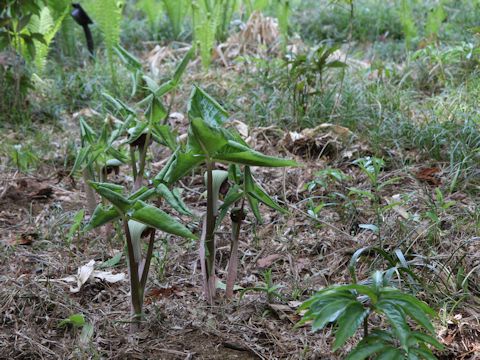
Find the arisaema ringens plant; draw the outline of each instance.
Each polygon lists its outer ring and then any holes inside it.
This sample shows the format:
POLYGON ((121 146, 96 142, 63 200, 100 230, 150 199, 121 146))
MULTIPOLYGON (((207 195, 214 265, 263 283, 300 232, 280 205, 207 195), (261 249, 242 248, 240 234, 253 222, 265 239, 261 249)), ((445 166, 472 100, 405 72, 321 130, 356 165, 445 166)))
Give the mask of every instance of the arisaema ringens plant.
MULTIPOLYGON (((133 107, 107 94, 103 94, 113 109, 109 119, 116 119, 107 122, 99 138, 85 122, 81 121, 82 137, 82 147, 79 153, 74 170, 81 168, 81 164, 87 168, 95 163, 91 159, 98 159, 111 153, 116 162, 114 163, 108 159, 105 164, 111 166, 119 163, 130 163, 134 181, 131 186, 123 186, 107 182, 106 176, 88 177, 90 187, 102 198, 102 202, 96 206, 87 225, 83 230, 88 231, 113 222, 121 222, 126 246, 130 277, 132 312, 136 323, 141 319, 144 295, 154 244, 156 230, 195 240, 195 235, 174 217, 147 202, 154 197, 162 199, 180 214, 193 215, 183 202, 177 189, 171 190, 164 184, 157 184, 150 188, 143 186, 146 174, 145 167, 147 163, 147 151, 151 143, 155 141, 174 150, 176 146, 175 136, 166 123, 172 102, 167 109, 163 104, 164 95, 175 90, 193 53, 189 52, 177 67, 171 79, 160 85, 148 77, 143 77, 146 87, 147 96, 133 107), (127 144, 130 157, 113 147, 114 142, 119 145, 127 144), (142 237, 148 237, 148 246, 146 252, 142 252, 142 237), (112 130, 109 136, 107 126, 113 123, 112 130), (126 138, 122 144, 121 137, 126 138)), ((108 174, 108 168, 100 174, 108 174)))
POLYGON ((114 143, 123 131, 125 124, 120 122, 114 125, 111 121, 105 121, 99 134, 94 131, 83 118, 80 118, 81 146, 77 153, 76 159, 71 172, 73 174, 81 169, 82 175, 85 185, 85 190, 87 201, 87 205, 90 215, 93 213, 97 205, 97 201, 94 192, 88 185, 88 181, 98 181, 102 182, 106 181, 111 170, 116 169, 129 160, 123 153, 114 147, 114 143))
POLYGON ((136 111, 119 100, 114 98, 108 94, 104 94, 106 98, 113 107, 116 115, 118 114, 126 118, 127 125, 126 130, 127 139, 125 141, 129 148, 130 162, 134 182, 133 189, 136 190, 142 186, 145 179, 145 168, 147 164, 147 154, 149 146, 154 141, 173 150, 177 148, 176 137, 166 122, 172 108, 175 97, 174 94, 180 82, 182 76, 189 62, 193 55, 193 48, 185 56, 178 65, 171 79, 159 85, 152 79, 144 75, 143 80, 145 84, 146 97, 137 103, 135 108, 140 109, 136 111), (166 94, 170 94, 170 103, 165 107, 163 99, 166 94))
POLYGON ((110 205, 99 204, 84 230, 88 231, 114 221, 120 221, 123 227, 126 244, 129 267, 129 274, 131 293, 131 305, 133 318, 136 324, 141 320, 146 284, 153 252, 156 230, 190 239, 197 238, 191 231, 174 217, 146 201, 154 197, 163 199, 180 214, 192 215, 176 192, 170 191, 163 183, 154 188, 141 187, 129 196, 124 195, 125 190, 123 186, 110 183, 90 182, 90 186, 110 205), (146 253, 142 254, 142 237, 149 237, 146 253))
MULTIPOLYGON (((216 291, 215 262, 215 231, 219 214, 219 209, 226 212, 233 205, 231 217, 234 221, 235 232, 232 238, 232 254, 236 254, 240 226, 244 216, 244 199, 247 200, 256 217, 260 220, 260 212, 258 206, 260 202, 281 211, 285 212, 252 178, 250 166, 274 167, 297 166, 295 161, 265 155, 252 149, 248 145, 234 129, 228 129, 228 114, 219 103, 198 87, 194 87, 189 102, 188 110, 189 122, 188 139, 185 147, 176 150, 160 173, 154 179, 154 183, 172 184, 196 167, 204 166, 207 192, 207 209, 204 217, 200 248, 200 258, 204 282, 204 293, 208 302, 213 303, 216 291), (233 164, 232 176, 236 178, 235 184, 220 208, 218 204, 218 192, 227 176, 225 172, 216 169, 216 163, 233 164), (239 170, 243 167, 243 173, 239 170)), ((231 279, 235 277, 237 258, 231 261, 230 267, 235 264, 235 272, 229 269, 229 287, 233 287, 231 279)))

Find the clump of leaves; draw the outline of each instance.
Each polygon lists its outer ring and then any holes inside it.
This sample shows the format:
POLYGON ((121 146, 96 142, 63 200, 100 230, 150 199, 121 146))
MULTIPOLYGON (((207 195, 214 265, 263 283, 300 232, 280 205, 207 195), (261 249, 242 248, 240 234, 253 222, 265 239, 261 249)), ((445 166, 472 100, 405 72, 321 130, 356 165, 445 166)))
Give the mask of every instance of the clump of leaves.
MULTIPOLYGON (((228 115, 221 105, 200 88, 194 87, 189 103, 188 114, 190 121, 187 144, 185 149, 179 148, 172 156, 162 171, 155 177, 154 181, 160 183, 171 184, 200 165, 206 165, 207 208, 204 219, 200 250, 202 269, 204 276, 204 289, 206 298, 211 304, 215 296, 216 287, 215 268, 215 230, 218 223, 218 193, 220 184, 225 178, 225 173, 215 172, 215 162, 232 164, 231 176, 235 183, 234 190, 227 194, 221 213, 222 219, 230 207, 240 202, 239 216, 235 229, 236 233, 233 237, 232 249, 236 248, 235 244, 238 240, 239 230, 242 219, 244 197, 248 200, 250 206, 257 219, 261 219, 258 207, 260 202, 275 209, 285 212, 254 180, 251 174, 250 166, 275 167, 294 166, 298 165, 295 161, 268 156, 251 149, 236 131, 232 129, 227 129, 228 115), (243 173, 239 170, 243 165, 243 173)), ((233 286, 230 276, 228 283, 233 286)))
POLYGON ((403 292, 391 286, 390 282, 393 271, 383 272, 377 270, 365 284, 353 284, 329 287, 318 292, 308 300, 302 304, 299 311, 306 310, 305 314, 296 327, 311 321, 313 331, 321 330, 330 323, 336 323, 333 350, 335 351, 342 347, 350 337, 354 335, 359 327, 363 324, 364 337, 348 355, 347 360, 360 360, 369 358, 380 359, 436 359, 432 352, 430 346, 439 349, 444 348, 435 338, 435 330, 428 317, 435 317, 436 313, 425 303, 413 296, 403 292), (390 327, 386 329, 378 328, 370 329, 368 319, 372 314, 386 319, 390 327), (417 330, 422 328, 423 332, 413 329, 408 322, 415 322, 417 330))
POLYGON ((118 219, 122 222, 127 248, 130 276, 132 311, 135 321, 141 320, 145 288, 153 252, 155 237, 155 230, 160 230, 170 234, 192 239, 198 238, 192 232, 173 217, 160 209, 146 202, 149 198, 162 197, 176 209, 181 210, 185 205, 181 206, 173 194, 162 184, 154 188, 149 189, 145 187, 140 188, 128 197, 123 195, 124 187, 119 185, 109 183, 89 182, 93 189, 105 200, 109 202, 111 206, 98 205, 85 229, 87 231, 118 219), (142 256, 142 237, 149 237, 146 255, 142 256))

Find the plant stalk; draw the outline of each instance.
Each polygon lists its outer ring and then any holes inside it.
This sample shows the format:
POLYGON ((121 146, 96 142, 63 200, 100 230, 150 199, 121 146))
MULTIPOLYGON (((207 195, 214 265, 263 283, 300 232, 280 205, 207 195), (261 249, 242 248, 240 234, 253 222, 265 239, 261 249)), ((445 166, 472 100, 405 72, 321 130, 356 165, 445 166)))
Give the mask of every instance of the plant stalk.
POLYGON ((209 160, 207 163, 207 207, 204 230, 204 234, 201 235, 204 239, 205 265, 205 274, 204 283, 205 295, 209 303, 212 304, 216 289, 215 278, 215 237, 214 230, 215 232, 216 215, 214 211, 215 206, 214 201, 215 201, 213 191, 213 163, 209 160))
POLYGON ((123 218, 124 230, 125 234, 127 243, 127 251, 129 266, 129 272, 131 291, 131 298, 132 314, 136 323, 137 323, 141 320, 143 303, 143 296, 141 296, 141 287, 140 280, 138 272, 139 266, 135 258, 133 247, 133 243, 131 237, 127 218, 125 217, 123 218))
POLYGON ((84 182, 86 198, 87 200, 87 206, 90 217, 94 213, 97 203, 96 196, 93 190, 88 183, 92 179, 91 174, 88 168, 87 167, 83 169, 83 174, 82 172, 84 182))

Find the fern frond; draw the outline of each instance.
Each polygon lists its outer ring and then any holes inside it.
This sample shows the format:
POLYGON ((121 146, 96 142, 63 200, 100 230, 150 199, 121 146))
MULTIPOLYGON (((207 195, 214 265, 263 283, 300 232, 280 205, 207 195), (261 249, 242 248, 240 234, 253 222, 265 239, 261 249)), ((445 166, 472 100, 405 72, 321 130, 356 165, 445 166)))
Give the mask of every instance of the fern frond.
POLYGON ((168 18, 170 21, 172 26, 174 37, 178 38, 182 31, 185 18, 187 14, 188 10, 188 0, 163 0, 163 2, 168 18))
POLYGON ((42 74, 46 63, 46 61, 50 47, 50 45, 61 26, 64 19, 68 13, 68 8, 54 22, 50 9, 48 7, 44 7, 38 16, 32 17, 29 27, 30 31, 42 34, 44 38, 45 44, 34 39, 35 49, 35 57, 33 60, 38 74, 42 74))
POLYGON ((200 2, 196 1, 192 3, 192 13, 194 37, 197 47, 199 48, 202 64, 206 69, 210 65, 212 54, 219 18, 221 15, 220 11, 221 9, 220 3, 216 2, 210 12, 205 2, 200 2))

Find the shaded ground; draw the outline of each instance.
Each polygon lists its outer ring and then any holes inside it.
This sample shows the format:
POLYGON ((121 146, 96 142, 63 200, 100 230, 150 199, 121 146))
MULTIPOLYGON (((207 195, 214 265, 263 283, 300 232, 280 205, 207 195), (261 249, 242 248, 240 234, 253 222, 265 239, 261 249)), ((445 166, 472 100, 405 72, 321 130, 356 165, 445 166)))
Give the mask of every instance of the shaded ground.
MULTIPOLYGON (((283 285, 282 293, 286 299, 269 304, 261 293, 248 293, 240 302, 238 295, 233 303, 224 302, 222 290, 216 307, 208 308, 202 298, 196 245, 171 237, 158 242, 146 299, 147 322, 143 325, 137 342, 129 341, 129 303, 127 283, 87 282, 78 293, 70 293, 68 285, 58 280, 75 273, 78 267, 93 259, 99 264, 109 259, 122 247, 119 242, 88 234, 67 245, 65 238, 74 212, 82 207, 84 195, 68 177, 4 174, 1 183, 0 222, 2 229, 0 280, 0 306, 1 316, 0 343, 3 358, 79 358, 98 357, 115 359, 136 358, 187 359, 295 359, 299 358, 318 359, 342 358, 342 354, 330 354, 330 328, 318 334, 311 334, 308 328, 292 329, 300 317, 295 312, 300 302, 315 290, 329 284, 349 281, 347 266, 353 252, 360 247, 377 244, 378 236, 358 224, 372 223, 375 217, 371 205, 361 200, 349 214, 344 204, 325 208, 316 220, 306 216, 306 202, 346 186, 333 184, 327 189, 320 186, 310 192, 304 190, 305 184, 312 180, 317 170, 328 166, 342 169, 350 178, 348 185, 366 189, 369 185, 364 175, 344 155, 362 148, 358 140, 343 146, 340 141, 335 156, 313 160, 298 158, 305 166, 297 169, 256 171, 256 175, 269 193, 287 201, 292 214, 284 217, 262 208, 265 225, 253 225, 251 216, 241 236, 239 286, 251 287, 261 282, 263 269, 272 268, 274 283, 283 285), (74 313, 83 313, 94 329, 92 339, 82 342, 80 329, 58 327, 58 322, 74 313)), ((409 248, 408 259, 425 279, 425 292, 417 294, 427 300, 459 291, 445 269, 460 261, 470 270, 480 261, 475 227, 457 224, 447 215, 440 226, 441 236, 432 239, 431 225, 402 218, 402 211, 415 212, 429 207, 426 199, 432 196, 437 182, 429 179, 420 164, 382 172, 382 180, 398 177, 402 180, 381 190, 382 202, 386 204, 392 194, 408 193, 413 195, 401 209, 393 208, 384 213, 382 228, 385 249, 409 248), (439 253, 422 258, 422 243, 437 240, 439 253)), ((441 319, 436 322, 439 335, 448 348, 441 359, 475 359, 479 351, 478 298, 465 298, 449 313, 440 311, 441 319)), ((202 212, 204 204, 199 175, 184 180, 184 197, 192 208, 202 212)), ((219 275, 223 279, 229 252, 228 221, 219 231, 218 257, 219 275)), ((455 201, 455 214, 467 214, 473 200, 458 191, 448 199, 455 201)), ((268 136, 266 131, 257 131, 250 140, 260 150, 279 154, 275 148, 266 149, 268 136)), ((380 259, 370 257, 358 264, 359 278, 366 277, 371 267, 384 267, 380 259)), ((128 272, 123 258, 112 270, 116 272, 128 272)), ((478 291, 478 282, 471 281, 471 290, 478 291)), ((282 149, 281 155, 294 156, 282 149)))

